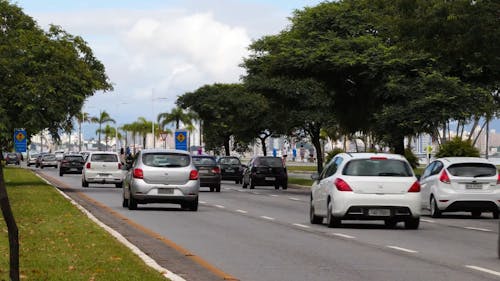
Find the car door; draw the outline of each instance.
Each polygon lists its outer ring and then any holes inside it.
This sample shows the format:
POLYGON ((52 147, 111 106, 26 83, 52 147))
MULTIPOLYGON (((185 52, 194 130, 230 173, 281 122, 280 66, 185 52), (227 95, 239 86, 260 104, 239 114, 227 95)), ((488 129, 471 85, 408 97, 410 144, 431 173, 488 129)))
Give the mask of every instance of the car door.
POLYGON ((323 214, 323 212, 324 206, 323 206, 318 202, 322 202, 325 200, 322 200, 321 195, 322 195, 321 188, 321 180, 323 179, 326 172, 329 166, 329 165, 334 162, 330 162, 330 164, 328 164, 324 167, 322 171, 318 176, 318 177, 313 183, 311 188, 312 196, 312 203, 317 214, 323 214))
POLYGON ((436 163, 436 161, 434 161, 429 164, 424 170, 423 174, 422 174, 420 179, 421 191, 421 207, 424 208, 429 208, 429 201, 430 187, 431 183, 430 182, 429 177, 431 174, 433 168, 436 163))
POLYGON ((321 214, 326 215, 327 211, 327 201, 328 197, 331 193, 331 189, 333 182, 334 174, 337 172, 338 168, 343 161, 343 159, 341 156, 337 156, 331 162, 325 170, 325 172, 322 177, 320 181, 319 193, 318 207, 321 214))

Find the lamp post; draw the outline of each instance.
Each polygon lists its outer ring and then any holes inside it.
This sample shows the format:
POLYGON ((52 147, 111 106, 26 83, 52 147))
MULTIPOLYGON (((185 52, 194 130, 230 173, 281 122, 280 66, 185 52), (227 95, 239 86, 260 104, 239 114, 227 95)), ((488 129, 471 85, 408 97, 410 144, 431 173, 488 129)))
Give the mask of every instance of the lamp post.
POLYGON ((156 141, 155 134, 155 120, 154 105, 154 101, 157 100, 167 100, 167 98, 166 97, 162 97, 154 98, 154 90, 153 88, 151 96, 152 106, 152 132, 153 144, 153 148, 155 148, 156 147, 155 142, 156 141))

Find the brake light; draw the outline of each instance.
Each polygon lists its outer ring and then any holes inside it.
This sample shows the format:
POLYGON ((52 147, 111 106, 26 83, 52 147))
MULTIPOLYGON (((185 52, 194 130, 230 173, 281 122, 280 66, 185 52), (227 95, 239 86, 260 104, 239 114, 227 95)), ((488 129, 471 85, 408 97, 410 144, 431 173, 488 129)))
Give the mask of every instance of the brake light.
POLYGON ((499 172, 497 180, 497 184, 500 184, 500 174, 499 172))
POLYGON ((337 178, 334 182, 335 187, 336 185, 337 190, 341 191, 352 192, 352 190, 348 184, 343 180, 339 178, 337 178))
POLYGON ((89 169, 91 168, 91 164, 89 161, 86 165, 86 168, 89 169))
POLYGON ((121 170, 122 168, 122 163, 118 163, 118 169, 121 170))
POLYGON ((142 169, 136 168, 133 171, 133 178, 139 179, 143 179, 144 178, 143 171, 142 169))
POLYGON ((219 167, 215 167, 211 169, 212 173, 216 174, 220 174, 221 172, 221 171, 219 167))
POLYGON ((62 163, 65 164, 70 162, 67 160, 63 160, 62 163))
POLYGON ((450 179, 446 171, 447 170, 443 170, 443 171, 440 176, 439 180, 444 183, 450 184, 450 182, 451 184, 450 179))
POLYGON ((191 170, 189 177, 189 180, 197 180, 198 178, 198 170, 191 170))
POLYGON ((374 157, 370 157, 370 160, 387 160, 387 157, 373 156, 374 157))
POLYGON ((408 191, 409 192, 419 192, 421 191, 421 187, 419 182, 417 181, 415 181, 408 191))

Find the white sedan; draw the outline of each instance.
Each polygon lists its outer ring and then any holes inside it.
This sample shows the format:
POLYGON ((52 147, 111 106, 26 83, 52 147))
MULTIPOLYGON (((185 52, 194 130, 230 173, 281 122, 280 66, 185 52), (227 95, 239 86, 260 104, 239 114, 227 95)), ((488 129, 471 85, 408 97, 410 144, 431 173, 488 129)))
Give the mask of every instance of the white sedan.
POLYGON ((335 156, 326 166, 321 174, 313 176, 314 182, 312 186, 310 205, 310 223, 315 224, 322 223, 325 217, 328 227, 339 227, 342 220, 383 220, 388 227, 395 227, 398 222, 404 221, 406 229, 415 229, 419 228, 421 205, 420 185, 408 161, 400 155, 381 153, 342 153, 335 156))

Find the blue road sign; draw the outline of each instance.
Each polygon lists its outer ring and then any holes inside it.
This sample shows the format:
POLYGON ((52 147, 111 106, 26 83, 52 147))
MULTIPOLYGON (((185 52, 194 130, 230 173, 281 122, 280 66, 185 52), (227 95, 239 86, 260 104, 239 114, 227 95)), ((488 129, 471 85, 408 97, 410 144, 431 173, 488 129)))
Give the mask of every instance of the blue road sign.
POLYGON ((187 131, 176 131, 175 134, 175 149, 188 151, 188 142, 187 131))
POLYGON ((25 129, 15 129, 14 132, 14 141, 15 151, 18 152, 26 152, 27 148, 27 134, 25 129))

